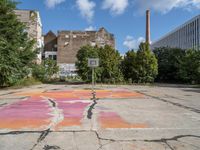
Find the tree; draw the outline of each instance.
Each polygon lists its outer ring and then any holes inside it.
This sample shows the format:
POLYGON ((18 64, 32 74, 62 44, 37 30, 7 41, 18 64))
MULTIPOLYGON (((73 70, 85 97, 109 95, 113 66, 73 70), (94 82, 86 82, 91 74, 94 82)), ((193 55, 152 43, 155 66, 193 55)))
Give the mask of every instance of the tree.
POLYGON ((17 17, 14 12, 14 9, 16 9, 16 5, 17 3, 11 0, 1 0, 0 3, 0 86, 7 86, 11 85, 15 83, 19 80, 22 79, 29 74, 30 67, 33 61, 36 57, 37 52, 33 50, 34 41, 29 39, 26 32, 25 33, 26 27, 26 26, 17 19, 17 17))
POLYGON ((136 61, 136 59, 137 55, 135 51, 133 50, 129 51, 125 54, 124 60, 122 62, 122 70, 124 77, 124 78, 127 82, 130 78, 132 82, 132 83, 136 81, 137 77, 138 74, 136 64, 137 66, 136 61))
MULTIPOLYGON (((88 66, 88 58, 98 58, 98 52, 97 47, 93 47, 89 45, 87 45, 82 47, 81 47, 76 56, 78 61, 76 62, 76 66, 78 70, 77 72, 80 77, 84 80, 86 81, 90 81, 91 79, 91 74, 92 74, 91 70, 88 66)), ((99 75, 97 75, 99 71, 99 70, 97 68, 95 71, 97 77, 99 75)))
POLYGON ((180 64, 181 68, 180 66, 179 71, 178 73, 183 82, 191 83, 195 83, 199 84, 200 82, 200 52, 199 50, 195 50, 192 49, 188 50, 187 50, 184 57, 183 57, 181 62, 180 64))
POLYGON ((91 81, 92 77, 91 78, 92 71, 91 73, 91 68, 88 67, 88 58, 99 58, 100 60, 100 66, 96 68, 95 69, 95 73, 96 81, 99 82, 114 82, 121 81, 122 79, 122 74, 120 68, 121 58, 119 52, 107 45, 103 48, 93 47, 88 45, 86 46, 81 47, 77 54, 77 59, 76 66, 78 70, 78 74, 83 80, 87 81, 91 81))
POLYGON ((157 60, 154 54, 150 51, 149 44, 145 43, 141 43, 139 47, 139 50, 136 52, 133 50, 127 52, 122 63, 122 69, 125 80, 127 80, 127 81, 131 79, 132 83, 134 82, 141 83, 149 83, 154 82, 154 80, 156 77, 158 73, 158 67, 157 60))
POLYGON ((154 49, 154 51, 155 55, 158 60, 158 70, 159 74, 158 75, 157 80, 161 81, 170 82, 180 82, 181 80, 179 73, 179 71, 181 67, 181 63, 185 54, 185 50, 183 50, 179 48, 174 48, 164 47, 160 47, 162 48, 158 48, 154 49))
POLYGON ((151 52, 150 47, 148 43, 141 43, 137 52, 136 61, 136 68, 137 72, 136 77, 136 81, 140 82, 138 83, 143 83, 154 82, 154 80, 156 77, 158 73, 158 67, 157 60, 154 54, 151 52))
POLYGON ((106 45, 105 47, 99 49, 99 56, 100 60, 101 78, 101 82, 119 82, 123 80, 123 76, 120 67, 121 63, 121 59, 122 60, 118 51, 114 49, 110 46, 106 45))

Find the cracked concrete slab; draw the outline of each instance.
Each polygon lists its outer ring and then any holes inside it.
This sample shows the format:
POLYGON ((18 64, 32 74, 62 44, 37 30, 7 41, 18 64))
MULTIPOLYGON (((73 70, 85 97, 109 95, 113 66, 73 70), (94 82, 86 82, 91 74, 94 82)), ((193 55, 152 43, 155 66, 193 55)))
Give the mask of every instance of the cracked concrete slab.
POLYGON ((36 146, 35 146, 34 150, 45 150, 45 149, 47 150, 51 148, 52 149, 56 147, 58 148, 56 149, 67 150, 76 150, 76 145, 74 144, 76 144, 73 138, 73 132, 51 132, 47 137, 36 146))
POLYGON ((32 146, 36 143, 38 138, 41 135, 38 133, 26 133, 22 134, 15 134, 1 135, 0 138, 0 149, 3 150, 30 150, 32 146))
POLYGON ((53 149, 70 150, 143 150, 193 150, 200 149, 200 103, 199 99, 200 95, 199 89, 183 87, 143 86, 128 86, 120 85, 116 86, 104 85, 97 85, 99 100, 89 100, 92 96, 87 85, 52 85, 40 85, 14 90, 0 90, 0 149, 7 150, 13 149, 20 150, 49 150, 53 149))

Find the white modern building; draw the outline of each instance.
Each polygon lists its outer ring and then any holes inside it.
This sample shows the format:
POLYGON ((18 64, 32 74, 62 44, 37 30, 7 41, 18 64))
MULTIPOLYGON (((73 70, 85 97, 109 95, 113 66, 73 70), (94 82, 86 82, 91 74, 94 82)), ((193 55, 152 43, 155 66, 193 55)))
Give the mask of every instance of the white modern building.
POLYGON ((166 35, 158 40, 152 43, 151 46, 152 49, 160 47, 169 47, 173 48, 190 49, 196 49, 200 50, 200 15, 198 15, 177 28, 166 35))

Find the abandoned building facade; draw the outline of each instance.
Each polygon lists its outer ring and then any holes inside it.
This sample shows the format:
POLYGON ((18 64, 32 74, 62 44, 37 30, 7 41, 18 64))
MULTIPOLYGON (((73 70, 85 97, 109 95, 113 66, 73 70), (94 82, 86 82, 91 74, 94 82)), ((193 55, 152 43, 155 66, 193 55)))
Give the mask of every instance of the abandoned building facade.
POLYGON ((75 65, 77 52, 81 47, 86 45, 97 46, 102 47, 106 45, 110 45, 111 47, 115 48, 115 40, 114 35, 108 32, 107 32, 105 28, 101 28, 97 31, 58 31, 57 35, 50 31, 44 36, 44 50, 43 57, 46 58, 50 58, 56 60, 58 65, 60 68, 60 75, 64 76, 69 74, 73 74, 76 70, 75 65))
POLYGON ((36 41, 36 45, 35 43, 34 48, 40 49, 40 51, 38 55, 37 62, 40 63, 41 63, 42 49, 44 44, 43 43, 42 29, 42 25, 40 15, 38 11, 32 10, 14 10, 15 13, 20 22, 24 23, 26 26, 26 31, 28 34, 28 36, 30 39, 34 39, 36 41))

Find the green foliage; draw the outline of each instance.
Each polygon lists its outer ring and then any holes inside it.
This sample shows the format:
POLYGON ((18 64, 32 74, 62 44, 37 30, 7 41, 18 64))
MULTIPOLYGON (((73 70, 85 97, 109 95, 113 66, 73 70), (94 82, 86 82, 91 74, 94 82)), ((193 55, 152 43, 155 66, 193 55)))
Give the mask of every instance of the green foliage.
POLYGON ((162 48, 158 48, 154 49, 154 54, 155 52, 156 57, 158 60, 158 70, 159 74, 157 80, 161 81, 172 82, 176 81, 180 81, 179 70, 180 69, 182 60, 185 55, 185 50, 183 50, 178 48, 160 47, 162 48))
POLYGON ((26 28, 24 24, 20 22, 14 12, 14 9, 16 9, 16 4, 14 1, 8 0, 1 0, 0 3, 0 86, 9 86, 14 84, 25 77, 30 73, 30 67, 33 61, 36 57, 37 52, 33 50, 34 41, 33 40, 29 40, 26 32, 24 32, 26 28))
POLYGON ((57 73, 59 70, 59 68, 54 60, 48 59, 45 60, 41 63, 43 64, 38 65, 34 65, 33 69, 32 70, 32 76, 37 79, 43 82, 46 82, 51 81, 51 80, 53 76, 53 75, 57 74, 57 73))
POLYGON ((200 83, 200 51, 198 50, 190 49, 192 50, 184 50, 177 48, 162 47, 160 48, 156 48, 154 51, 155 54, 158 60, 159 70, 158 80, 164 82, 169 82, 188 83, 200 83))
POLYGON ((99 58, 100 60, 100 66, 97 68, 95 68, 95 77, 97 82, 117 82, 123 79, 122 76, 120 69, 121 58, 119 52, 107 45, 103 48, 94 47, 87 45, 88 46, 84 46, 78 51, 77 56, 78 61, 76 62, 76 66, 78 70, 78 75, 85 81, 91 81, 92 77, 91 76, 92 72, 91 68, 88 67, 88 58, 99 58))
POLYGON ((158 65, 157 60, 155 56, 151 51, 149 47, 149 44, 145 43, 141 43, 137 52, 136 62, 137 66, 138 75, 136 76, 138 77, 137 79, 139 83, 149 83, 154 82, 154 80, 156 77, 158 73, 158 65))
POLYGON ((137 68, 136 58, 137 56, 136 52, 133 50, 129 51, 128 51, 125 56, 123 61, 122 62, 122 70, 124 77, 125 80, 127 81, 131 80, 132 84, 134 82, 136 82, 137 76, 138 75, 137 68))
POLYGON ((41 82, 32 77, 26 77, 28 78, 24 78, 21 80, 17 81, 17 82, 14 86, 14 88, 19 88, 25 86, 29 86, 41 84, 41 82))
POLYGON ((200 51, 198 50, 187 50, 184 57, 183 57, 181 62, 180 65, 179 72, 178 72, 180 77, 183 82, 191 83, 195 83, 199 84, 200 82, 200 51))
MULTIPOLYGON (((89 81, 91 80, 91 76, 92 72, 90 68, 88 66, 88 58, 96 58, 100 57, 98 55, 98 49, 97 47, 93 47, 88 45, 81 47, 77 54, 77 56, 76 56, 78 61, 76 63, 76 67, 78 68, 78 72, 77 72, 80 77, 85 81, 89 81)), ((98 71, 96 68, 95 74, 96 72, 96 76, 98 76, 99 72, 99 68, 98 71)))
POLYGON ((143 83, 149 83, 154 82, 154 80, 158 73, 158 67, 157 60, 154 54, 150 51, 149 44, 145 43, 141 43, 139 47, 139 49, 136 54, 133 50, 126 53, 124 60, 122 64, 122 68, 124 76, 125 79, 127 80, 131 79, 132 82, 143 83))
POLYGON ((113 82, 111 83, 119 82, 123 81, 123 77, 122 73, 120 69, 121 62, 121 58, 119 52, 114 49, 111 47, 107 45, 103 48, 99 48, 99 52, 100 64, 100 68, 101 72, 100 81, 105 83, 106 82, 113 82))

